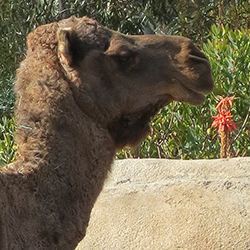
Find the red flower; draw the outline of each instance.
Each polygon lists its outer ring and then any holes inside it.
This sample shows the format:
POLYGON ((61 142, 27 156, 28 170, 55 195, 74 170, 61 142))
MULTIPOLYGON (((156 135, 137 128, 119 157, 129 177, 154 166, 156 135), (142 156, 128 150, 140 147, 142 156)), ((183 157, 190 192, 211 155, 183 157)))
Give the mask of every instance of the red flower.
POLYGON ((218 109, 220 110, 225 109, 223 110, 228 110, 231 106, 232 108, 233 102, 233 98, 234 100, 235 96, 229 97, 226 96, 226 97, 223 96, 221 100, 219 102, 216 107, 217 111, 218 109))
POLYGON ((231 119, 233 117, 228 109, 228 111, 221 110, 223 111, 220 111, 218 116, 213 116, 214 120, 212 124, 212 127, 217 127, 218 129, 218 130, 223 132, 227 130, 231 131, 236 129, 237 127, 236 123, 232 122, 231 119))

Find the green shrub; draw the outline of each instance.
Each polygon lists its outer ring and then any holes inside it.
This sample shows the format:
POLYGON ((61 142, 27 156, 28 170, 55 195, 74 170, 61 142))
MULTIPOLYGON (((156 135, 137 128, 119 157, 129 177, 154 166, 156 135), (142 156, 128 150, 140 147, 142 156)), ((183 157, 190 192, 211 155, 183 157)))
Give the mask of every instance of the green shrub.
POLYGON ((238 129, 234 135, 233 141, 234 141, 233 145, 235 150, 241 156, 250 156, 250 126, 248 118, 250 113, 250 85, 249 81, 250 77, 250 41, 249 30, 242 29, 233 31, 227 25, 224 27, 217 27, 213 24, 211 31, 211 38, 204 46, 204 51, 208 57, 212 66, 213 74, 216 85, 214 92, 215 94, 231 96, 235 95, 234 105, 232 110, 234 118, 238 125, 238 129))
POLYGON ((15 123, 13 118, 8 119, 8 118, 4 116, 1 121, 0 124, 0 166, 7 164, 11 162, 15 159, 16 146, 14 142, 14 139, 13 134, 15 130, 15 123))

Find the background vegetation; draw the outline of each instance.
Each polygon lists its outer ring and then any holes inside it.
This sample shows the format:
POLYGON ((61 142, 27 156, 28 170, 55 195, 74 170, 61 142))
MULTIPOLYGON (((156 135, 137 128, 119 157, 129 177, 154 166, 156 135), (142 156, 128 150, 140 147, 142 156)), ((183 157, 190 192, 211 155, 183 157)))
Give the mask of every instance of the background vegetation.
POLYGON ((236 99, 232 111, 238 127, 234 135, 233 146, 238 156, 250 156, 250 127, 248 119, 250 111, 250 86, 249 82, 250 76, 250 62, 249 58, 250 52, 249 28, 250 22, 250 1, 230 0, 142 0, 138 1, 126 0, 91 0, 87 1, 81 0, 32 0, 28 1, 14 0, 1 0, 0 5, 0 138, 0 164, 8 163, 14 159, 15 151, 13 140, 14 123, 13 119, 14 95, 12 88, 14 83, 16 69, 25 55, 26 38, 28 33, 39 25, 58 20, 73 15, 80 16, 87 15, 95 19, 104 25, 124 33, 135 34, 153 33, 183 35, 192 39, 204 52, 210 60, 216 85, 214 92, 208 96, 207 100, 203 105, 196 107, 176 102, 163 109, 152 121, 153 127, 150 136, 134 149, 127 149, 117 153, 117 158, 132 157, 146 157, 179 158, 187 159, 194 158, 219 158, 219 143, 216 130, 211 129, 212 115, 216 115, 215 106, 218 100, 218 95, 235 95, 236 99))

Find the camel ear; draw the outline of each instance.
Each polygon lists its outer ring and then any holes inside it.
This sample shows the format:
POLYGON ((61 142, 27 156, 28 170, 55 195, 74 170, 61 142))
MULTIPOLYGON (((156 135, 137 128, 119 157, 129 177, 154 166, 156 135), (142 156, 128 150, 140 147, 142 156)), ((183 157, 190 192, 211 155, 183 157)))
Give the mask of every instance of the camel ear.
POLYGON ((70 28, 62 28, 57 31, 58 49, 58 57, 60 61, 63 66, 71 66, 73 61, 72 54, 70 50, 70 38, 72 33, 72 29, 70 28))

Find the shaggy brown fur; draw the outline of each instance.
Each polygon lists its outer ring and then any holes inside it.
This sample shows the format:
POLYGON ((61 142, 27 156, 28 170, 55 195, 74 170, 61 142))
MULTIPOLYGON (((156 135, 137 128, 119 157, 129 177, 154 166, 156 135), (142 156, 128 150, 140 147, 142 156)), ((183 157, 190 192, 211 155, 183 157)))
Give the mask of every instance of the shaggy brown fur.
POLYGON ((78 19, 74 17, 39 27, 28 35, 28 47, 26 59, 22 62, 18 71, 15 89, 17 97, 16 103, 18 160, 1 170, 0 177, 0 249, 5 250, 43 250, 67 250, 74 249, 85 234, 91 210, 102 187, 116 150, 127 144, 135 144, 147 134, 149 119, 163 106, 173 100, 184 101, 197 104, 204 100, 203 94, 211 91, 213 85, 209 63, 202 53, 186 38, 165 36, 126 36, 108 29, 85 17, 78 19))

